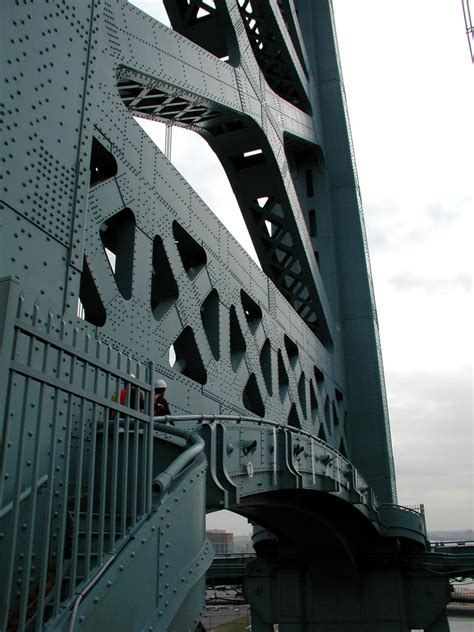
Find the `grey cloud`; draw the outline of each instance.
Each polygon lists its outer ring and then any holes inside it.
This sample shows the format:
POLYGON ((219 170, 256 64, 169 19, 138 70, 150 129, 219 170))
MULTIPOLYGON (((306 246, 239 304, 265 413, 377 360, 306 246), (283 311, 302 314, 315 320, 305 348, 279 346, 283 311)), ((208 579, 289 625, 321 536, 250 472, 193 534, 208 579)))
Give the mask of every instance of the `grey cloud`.
POLYGON ((405 209, 401 209, 400 205, 393 200, 388 199, 375 202, 370 202, 364 205, 364 212, 370 249, 375 251, 379 250, 390 251, 399 249, 401 244, 413 244, 425 242, 432 236, 461 220, 468 208, 466 201, 462 199, 453 199, 452 203, 438 204, 429 204, 411 209, 411 215, 416 218, 419 225, 420 219, 424 226, 413 228, 413 223, 407 220, 405 216, 405 209))
POLYGON ((390 415, 400 503, 425 502, 431 528, 469 527, 472 519, 474 450, 472 416, 472 391, 471 372, 467 368, 456 372, 443 372, 441 366, 433 368, 439 373, 419 372, 387 374, 390 415))
POLYGON ((472 291, 472 277, 467 274, 458 274, 444 279, 424 277, 419 277, 407 270, 405 270, 394 276, 390 280, 390 284, 398 290, 419 291, 428 294, 443 294, 458 289, 467 292, 472 291))
POLYGON ((459 210, 453 207, 448 208, 439 204, 432 204, 427 207, 426 211, 428 216, 434 224, 443 226, 444 227, 458 220, 460 216, 459 210))

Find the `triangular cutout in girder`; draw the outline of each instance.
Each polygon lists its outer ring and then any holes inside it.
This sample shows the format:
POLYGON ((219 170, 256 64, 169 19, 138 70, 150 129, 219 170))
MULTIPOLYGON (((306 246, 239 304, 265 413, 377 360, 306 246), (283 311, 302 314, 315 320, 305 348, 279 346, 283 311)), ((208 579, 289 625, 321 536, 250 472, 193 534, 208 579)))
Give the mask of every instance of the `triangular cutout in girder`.
POLYGON ((255 374, 253 372, 250 376, 244 389, 242 397, 244 406, 250 411, 263 418, 265 414, 265 409, 258 386, 255 374))
POLYGON ((231 365, 234 372, 237 370, 244 356, 246 349, 246 343, 238 320, 236 311, 234 306, 232 305, 230 309, 230 313, 229 317, 230 321, 230 345, 231 365))
POLYGON ((173 368, 180 373, 201 384, 206 384, 207 380, 207 374, 198 348, 196 342, 193 330, 188 326, 183 330, 175 341, 172 346, 174 350, 175 358, 173 368))

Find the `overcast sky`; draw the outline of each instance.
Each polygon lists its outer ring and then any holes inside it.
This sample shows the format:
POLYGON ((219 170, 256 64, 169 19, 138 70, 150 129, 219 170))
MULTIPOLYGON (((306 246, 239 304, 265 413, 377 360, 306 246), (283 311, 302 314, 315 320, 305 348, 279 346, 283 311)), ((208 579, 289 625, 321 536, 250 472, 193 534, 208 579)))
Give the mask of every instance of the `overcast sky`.
MULTIPOLYGON (((472 332, 473 310, 472 277, 474 182, 473 146, 474 72, 468 49, 460 0, 334 0, 338 38, 365 216, 380 327, 400 504, 416 505, 424 502, 429 530, 474 528, 473 489, 474 446, 472 410, 472 332)), ((197 135, 177 128, 173 130, 172 161, 225 224, 228 218, 238 218, 236 202, 217 159, 197 135)), ((248 532, 246 523, 223 515, 209 519, 209 526, 248 532)), ((136 4, 167 24, 161 0, 133 0, 136 4)), ((236 221, 229 229, 249 251, 253 250, 243 225, 236 221)), ((144 121, 146 131, 163 147, 163 127, 144 121)))

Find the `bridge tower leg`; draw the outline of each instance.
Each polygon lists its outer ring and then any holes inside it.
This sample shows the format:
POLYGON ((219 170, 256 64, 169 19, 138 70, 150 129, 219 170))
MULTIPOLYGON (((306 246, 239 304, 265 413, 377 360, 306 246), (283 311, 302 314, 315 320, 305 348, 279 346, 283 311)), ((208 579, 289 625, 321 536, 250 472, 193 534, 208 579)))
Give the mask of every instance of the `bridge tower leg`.
POLYGON ((244 592, 251 606, 252 620, 252 629, 258 632, 271 632, 274 624, 278 624, 278 632, 378 632, 382 629, 388 632, 405 632, 409 629, 403 595, 403 585, 400 573, 393 569, 383 572, 356 573, 340 567, 336 561, 330 568, 330 560, 314 560, 310 562, 279 554, 278 558, 261 558, 244 582, 244 592))
POLYGON ((284 547, 279 546, 273 550, 260 555, 244 579, 244 593, 251 607, 252 619, 252 629, 258 632, 272 632, 276 623, 280 632, 394 632, 403 632, 414 629, 422 629, 428 632, 449 632, 449 625, 446 613, 446 605, 449 600, 449 589, 447 577, 409 577, 398 567, 389 567, 385 569, 357 567, 329 547, 327 556, 297 555, 284 547))
POLYGON ((450 628, 447 616, 446 611, 443 611, 437 618, 426 630, 426 632, 449 632, 450 628))
POLYGON ((244 593, 251 607, 252 629, 258 632, 272 632, 277 623, 279 632, 404 632, 413 629, 440 632, 450 631, 446 616, 446 605, 449 600, 449 583, 447 577, 433 575, 422 570, 420 565, 393 563, 396 543, 384 543, 379 550, 367 555, 351 547, 342 535, 331 529, 318 529, 314 523, 311 528, 312 538, 302 538, 298 541, 290 536, 277 538, 261 527, 254 526, 253 544, 258 557, 249 567, 243 582, 244 593))

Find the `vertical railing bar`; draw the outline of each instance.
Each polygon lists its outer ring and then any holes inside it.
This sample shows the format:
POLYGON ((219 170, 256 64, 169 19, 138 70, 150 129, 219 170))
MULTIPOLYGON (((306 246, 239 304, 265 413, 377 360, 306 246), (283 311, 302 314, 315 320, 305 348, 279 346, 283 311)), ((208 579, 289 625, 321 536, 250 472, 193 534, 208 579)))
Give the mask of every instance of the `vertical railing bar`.
POLYGON ((124 537, 127 527, 127 513, 128 491, 127 481, 128 475, 128 463, 129 441, 129 415, 127 414, 124 420, 123 452, 121 465, 122 469, 122 475, 121 479, 122 491, 121 516, 121 537, 124 537))
POLYGON ((139 421, 134 417, 133 424, 134 428, 133 433, 133 446, 132 469, 132 488, 131 511, 131 524, 134 525, 137 519, 137 512, 138 472, 139 434, 139 421))
MULTIPOLYGON (((147 490, 147 476, 148 468, 147 463, 148 459, 147 448, 147 437, 148 435, 147 430, 150 423, 140 421, 139 426, 140 427, 139 434, 139 470, 138 475, 140 492, 138 509, 140 516, 147 512, 147 499, 148 495, 147 490)), ((145 406, 142 412, 148 412, 146 395, 145 398, 145 406)))
MULTIPOLYGON (((31 534, 29 540, 27 554, 27 560, 31 561, 33 550, 34 530, 33 528, 36 524, 36 508, 37 504, 38 488, 37 484, 39 471, 40 453, 40 443, 39 438, 41 434, 43 403, 45 386, 41 382, 38 403, 38 410, 36 428, 36 435, 34 461, 33 465, 32 480, 33 490, 31 498, 31 517, 30 519, 32 527, 31 534)), ((43 373, 46 374, 48 369, 48 360, 50 348, 50 344, 45 341, 42 368, 43 373)), ((20 621, 26 621, 28 604, 26 599, 26 602, 21 604, 20 611, 20 621)), ((53 324, 53 318, 51 313, 48 313, 47 324, 47 333, 50 334, 53 324)), ((30 582, 31 563, 28 561, 27 571, 25 582, 28 587, 30 582)), ((36 629, 42 628, 42 623, 39 619, 39 610, 37 606, 36 611, 36 629)), ((44 603, 45 595, 39 595, 39 601, 44 603)))
MULTIPOLYGON (((73 596, 77 580, 79 545, 80 518, 81 510, 83 471, 84 446, 85 424, 85 409, 84 402, 81 401, 80 421, 78 451, 76 462, 75 489, 74 504, 74 512, 71 561, 70 580, 69 592, 71 597, 73 596)), ((87 376, 89 365, 87 360, 82 360, 82 373, 81 386, 85 391, 87 384, 87 376)), ((87 352, 89 339, 86 335, 85 346, 87 352)), ((74 360, 73 365, 76 365, 74 360)))
MULTIPOLYGON (((64 451, 64 488, 62 498, 62 511, 59 521, 60 529, 57 548, 57 560, 58 567, 53 610, 58 613, 63 587, 63 566, 65 551, 65 541, 68 524, 67 520, 69 513, 69 483, 71 472, 70 463, 72 427, 72 418, 74 397, 71 393, 66 392, 67 399, 66 426, 66 431, 64 451)), ((76 365, 76 358, 68 353, 71 360, 71 364, 69 374, 69 384, 73 384, 75 379, 76 365)), ((61 376, 62 359, 64 353, 63 349, 59 349, 57 375, 59 380, 61 376)), ((73 346, 77 345, 77 328, 73 329, 73 346)), ((64 337, 64 320, 61 335, 61 341, 64 337)), ((69 586, 73 581, 70 575, 69 580, 69 586)))
MULTIPOLYGON (((109 390, 110 386, 110 373, 106 372, 105 375, 106 380, 105 381, 105 398, 108 399, 113 398, 114 393, 110 394, 109 390)), ((110 346, 110 345, 107 346, 106 361, 106 365, 110 367, 112 362, 112 350, 110 346)))
POLYGON ((152 411, 150 421, 147 425, 146 447, 147 453, 147 478, 146 482, 147 502, 147 511, 151 511, 152 503, 152 492, 153 470, 153 462, 154 454, 153 450, 154 438, 153 431, 154 433, 153 422, 153 402, 152 404, 152 411))
MULTIPOLYGON (((80 421, 80 427, 77 460, 76 461, 76 469, 74 485, 75 488, 74 493, 73 530, 72 539, 71 566, 70 573, 70 581, 69 592, 71 598, 73 596, 77 580, 78 565, 79 543, 80 516, 81 512, 82 489, 84 444, 85 424, 85 406, 81 404, 80 421)), ((84 362, 84 366, 88 363, 84 362)))
POLYGON ((131 384, 128 380, 125 387, 126 391, 125 400, 125 405, 128 407, 126 408, 131 408, 130 402, 131 400, 131 384))
POLYGON ((69 466, 71 447, 72 421, 72 401, 73 397, 71 393, 67 393, 67 406, 65 444, 64 459, 64 480, 61 501, 62 510, 59 523, 59 532, 57 540, 57 551, 56 555, 57 563, 57 573, 55 591, 53 606, 53 616, 57 616, 61 599, 63 564, 65 551, 64 551, 66 535, 68 510, 69 466))
MULTIPOLYGON (((28 587, 30 586, 31 564, 34 537, 36 530, 36 513, 38 490, 37 484, 40 458, 40 443, 43 401, 44 395, 44 383, 40 383, 38 402, 38 407, 35 432, 36 432, 33 462, 33 467, 31 479, 31 486, 32 492, 29 500, 30 508, 30 514, 29 518, 30 526, 27 549, 25 560, 24 584, 28 587)), ((28 592, 24 591, 21 598, 19 625, 21 630, 26 623, 28 600, 28 592)), ((45 345, 45 356, 43 360, 43 372, 45 368, 48 346, 50 345, 45 345)))
POLYGON ((117 511, 117 490, 118 468, 119 439, 120 419, 115 419, 113 431, 112 460, 111 492, 110 507, 109 532, 109 551, 113 551, 115 542, 116 521, 117 511))
POLYGON ((85 546, 84 569, 84 576, 87 577, 90 571, 91 565, 91 553, 93 513, 94 504, 95 474, 95 458, 96 448, 97 426, 97 405, 94 401, 92 408, 91 439, 88 485, 88 495, 87 502, 86 525, 85 546))
MULTIPOLYGON (((3 436, 1 445, 5 447, 8 443, 8 436, 11 418, 9 411, 11 398, 12 382, 12 371, 9 370, 8 380, 7 395, 5 405, 5 414, 3 436)), ((7 450, 3 448, 0 452, 0 508, 4 505, 3 497, 4 485, 5 477, 5 471, 7 456, 7 450)), ((12 346, 12 353, 13 357, 16 352, 18 336, 18 329, 15 327, 13 336, 14 338, 12 346)))
MULTIPOLYGON (((106 503, 107 481, 107 470, 108 440, 110 416, 113 412, 114 418, 118 421, 118 413, 106 407, 103 427, 102 450, 99 499, 98 534, 98 564, 102 564, 104 552, 104 531, 106 503)), ((117 400, 120 404, 119 378, 117 376, 115 379, 116 386, 115 391, 117 394, 117 400)), ((110 377, 110 373, 106 374, 106 393, 109 389, 110 377)))
MULTIPOLYGON (((18 457, 15 478, 15 485, 13 495, 12 541, 9 552, 10 556, 8 562, 2 567, 7 568, 6 595, 5 601, 6 605, 4 620, 0 629, 7 629, 8 615, 10 608, 10 598, 13 581, 14 563, 18 531, 19 514, 23 464, 23 458, 25 438, 26 416, 26 405, 28 397, 30 378, 25 377, 25 388, 21 414, 20 431, 20 437, 18 449, 18 457)), ((23 584, 21 592, 29 588, 23 584)))
POLYGON ((105 520, 106 498, 107 474, 108 429, 109 426, 108 409, 106 409, 106 415, 103 426, 102 445, 101 471, 100 476, 99 503, 98 526, 97 525, 98 537, 98 545, 97 549, 98 559, 98 563, 101 564, 104 552, 104 524, 105 520))
MULTIPOLYGON (((9 411, 13 382, 13 372, 9 369, 8 375, 7 398, 6 396, 4 427, 3 431, 2 446, 6 446, 8 441, 8 434, 11 420, 11 416, 9 411)), ((0 450, 0 509, 4 504, 3 496, 4 490, 5 472, 7 452, 6 448, 5 449, 0 450)), ((6 629, 9 609, 9 593, 5 592, 2 596, 0 593, 0 613, 5 612, 5 619, 3 622, 0 618, 0 629, 6 629), (2 608, 2 602, 4 605, 2 608)), ((18 335, 18 331, 15 327, 14 332, 14 338, 12 346, 12 355, 16 353, 18 335)))
POLYGON ((278 448, 277 429, 273 426, 272 430, 274 450, 273 469, 273 484, 277 486, 277 480, 278 458, 278 448))
MULTIPOLYGON (((18 534, 18 526, 20 507, 20 499, 22 483, 23 458, 25 443, 26 419, 26 408, 28 399, 31 380, 25 376, 25 386, 23 402, 21 411, 20 434, 17 465, 15 476, 15 485, 13 495, 12 543, 10 549, 10 559, 8 565, 8 574, 6 595, 5 622, 4 627, 7 628, 8 615, 10 608, 10 599, 13 580, 15 554, 18 534)), ((35 336, 30 336, 29 343, 27 361, 27 366, 31 366, 35 342, 35 336)), ((21 591, 23 597, 24 590, 28 593, 29 587, 23 581, 21 591)))
MULTIPOLYGON (((62 509, 59 522, 59 531, 57 539, 56 563, 57 564, 53 610, 53 615, 57 614, 61 597, 63 580, 63 566, 65 551, 65 542, 67 527, 69 489, 70 469, 69 465, 70 461, 71 446, 72 424, 73 396, 67 391, 67 406, 66 429, 64 453, 64 486, 61 505, 62 509)), ((61 380, 62 362, 64 353, 63 349, 59 348, 56 372, 57 378, 61 380)), ((71 366, 68 381, 71 385, 74 381, 74 376, 76 367, 73 356, 71 356, 71 366)), ((41 595, 42 601, 38 610, 38 621, 42 622, 45 603, 45 594, 41 595)), ((61 324, 61 331, 60 338, 62 342, 64 338, 64 333, 65 321, 63 320, 61 324)), ((48 514, 48 520, 50 525, 52 507, 50 506, 48 514)), ((58 389, 56 389, 55 406, 57 406, 58 394, 58 389)), ((50 463, 54 466, 55 457, 50 463)), ((42 579, 46 583, 46 574, 42 579)))
MULTIPOLYGON (((87 505, 86 514, 86 526, 84 556, 84 576, 87 577, 90 571, 91 563, 92 522, 93 516, 95 481, 95 460, 97 429, 97 405, 94 401, 92 405, 91 436, 89 462, 88 485, 87 505)), ((98 386, 99 367, 93 367, 94 375, 94 385, 93 392, 97 396, 98 386)), ((97 359, 100 359, 100 347, 98 345, 96 355, 97 359)))
POLYGON ((153 469, 153 449, 154 437, 153 433, 154 401, 154 366, 152 362, 149 362, 149 369, 150 397, 149 404, 149 411, 150 415, 146 433, 144 451, 146 451, 147 457, 146 484, 146 512, 151 511, 152 503, 152 491, 153 469))
MULTIPOLYGON (((51 535, 52 510, 54 493, 54 477, 56 457, 57 427, 58 389, 54 389, 55 392, 54 397, 52 421, 52 428, 49 455, 50 460, 49 463, 48 482, 49 488, 46 515, 46 523, 43 531, 44 535, 42 542, 41 560, 40 565, 41 573, 39 585, 39 600, 37 612, 37 621, 42 621, 45 604, 46 590, 48 571, 48 563, 51 535)), ((58 351, 57 374, 59 378, 62 359, 62 351, 58 351)))
MULTIPOLYGON (((133 421, 133 448, 132 471, 132 497, 130 505, 130 517, 132 525, 136 523, 137 517, 138 479, 138 450, 140 439, 139 435, 140 429, 140 422, 135 418, 133 421)), ((141 406, 142 390, 140 387, 136 387, 136 409, 142 413, 141 406)), ((143 392, 143 400, 145 403, 145 395, 143 392)))

